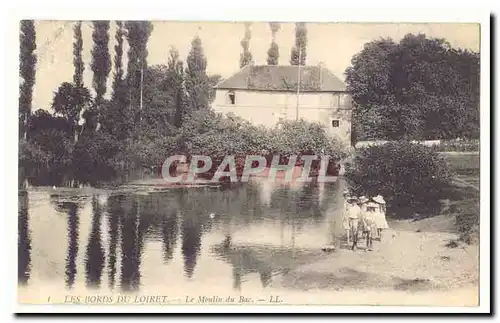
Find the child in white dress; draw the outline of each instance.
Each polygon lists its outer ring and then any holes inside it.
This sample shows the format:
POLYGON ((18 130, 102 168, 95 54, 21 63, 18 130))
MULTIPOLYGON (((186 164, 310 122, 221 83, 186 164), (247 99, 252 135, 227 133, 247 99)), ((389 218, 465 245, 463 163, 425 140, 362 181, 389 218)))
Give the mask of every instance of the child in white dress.
POLYGON ((376 203, 374 203, 375 211, 377 211, 373 214, 375 223, 377 228, 377 235, 380 240, 381 240, 382 231, 385 229, 389 228, 386 218, 386 205, 385 201, 381 195, 378 195, 371 200, 376 203))

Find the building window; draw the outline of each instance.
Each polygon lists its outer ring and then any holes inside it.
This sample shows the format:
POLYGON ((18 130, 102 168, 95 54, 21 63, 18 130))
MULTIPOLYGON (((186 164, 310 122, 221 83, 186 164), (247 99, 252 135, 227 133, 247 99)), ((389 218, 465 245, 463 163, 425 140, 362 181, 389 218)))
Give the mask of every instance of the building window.
POLYGON ((229 92, 228 95, 228 100, 231 105, 234 105, 235 103, 235 93, 233 92, 229 92))
POLYGON ((340 121, 338 120, 332 120, 332 127, 339 127, 340 121))

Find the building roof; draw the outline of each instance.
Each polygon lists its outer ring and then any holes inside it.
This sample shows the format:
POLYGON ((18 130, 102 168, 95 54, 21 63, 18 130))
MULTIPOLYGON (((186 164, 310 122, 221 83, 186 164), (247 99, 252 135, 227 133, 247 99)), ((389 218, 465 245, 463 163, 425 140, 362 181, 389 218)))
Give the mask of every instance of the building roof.
MULTIPOLYGON (((220 82, 215 88, 220 89, 237 89, 267 91, 296 91, 298 80, 298 66, 247 65, 238 72, 227 79, 220 82)), ((323 67, 317 66, 300 66, 300 73, 301 77, 300 86, 300 92, 342 92, 346 91, 345 84, 329 70, 323 67)))

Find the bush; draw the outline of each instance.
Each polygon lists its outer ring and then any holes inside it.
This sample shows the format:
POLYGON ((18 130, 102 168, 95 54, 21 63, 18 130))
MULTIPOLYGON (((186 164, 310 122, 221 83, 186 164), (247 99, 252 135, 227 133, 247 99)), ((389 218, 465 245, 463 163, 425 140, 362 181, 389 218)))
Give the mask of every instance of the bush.
POLYGON ((357 150, 352 165, 346 167, 346 178, 354 194, 360 195, 373 196, 380 194, 386 199, 389 211, 396 217, 406 217, 418 212, 428 212, 435 211, 439 204, 439 200, 445 197, 445 191, 451 183, 453 174, 448 164, 439 154, 428 147, 418 144, 403 141, 389 143, 379 146, 373 146, 357 150))
POLYGON ((117 145, 110 136, 102 132, 97 132, 85 136, 81 136, 74 149, 72 157, 72 168, 74 179, 82 183, 89 183, 95 185, 102 181, 108 181, 113 179, 116 174, 116 163, 114 158, 119 150, 117 145))
POLYGON ((345 156, 345 148, 336 140, 329 137, 322 125, 301 120, 297 121, 286 121, 282 126, 269 129, 262 126, 256 126, 237 116, 230 114, 226 116, 205 110, 201 110, 192 114, 190 119, 186 120, 180 130, 177 142, 182 143, 177 152, 188 155, 188 161, 190 155, 206 155, 212 157, 212 170, 208 172, 208 177, 215 171, 226 155, 236 155, 236 166, 238 171, 242 170, 247 155, 262 155, 267 158, 269 164, 275 154, 282 156, 281 163, 287 163, 287 156, 294 155, 298 156, 314 154, 319 155, 323 154, 331 156, 333 163, 337 162, 345 156))

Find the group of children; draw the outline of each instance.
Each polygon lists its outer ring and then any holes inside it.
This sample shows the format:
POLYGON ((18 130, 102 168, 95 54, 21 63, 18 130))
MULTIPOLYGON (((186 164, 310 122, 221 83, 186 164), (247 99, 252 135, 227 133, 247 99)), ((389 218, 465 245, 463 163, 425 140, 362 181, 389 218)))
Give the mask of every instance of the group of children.
POLYGON ((389 228, 386 218, 386 204, 382 196, 380 195, 370 198, 363 196, 358 198, 349 194, 348 192, 344 192, 345 202, 343 216, 343 227, 347 233, 347 243, 350 244, 352 239, 353 247, 351 248, 355 249, 357 244, 358 234, 360 230, 367 239, 367 249, 372 250, 372 238, 377 238, 381 241, 383 230, 389 228))

